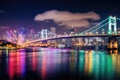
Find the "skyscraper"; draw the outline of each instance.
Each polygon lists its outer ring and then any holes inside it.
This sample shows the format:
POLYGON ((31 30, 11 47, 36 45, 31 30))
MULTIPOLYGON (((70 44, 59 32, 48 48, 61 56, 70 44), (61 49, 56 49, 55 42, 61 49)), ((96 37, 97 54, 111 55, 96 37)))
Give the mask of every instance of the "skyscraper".
POLYGON ((18 38, 18 44, 20 44, 26 41, 26 30, 24 26, 19 29, 18 38))
POLYGON ((34 37, 35 33, 33 29, 30 30, 29 38, 30 40, 34 40, 35 36, 34 37))
POLYGON ((50 30, 52 33, 56 34, 56 28, 55 27, 51 27, 50 30))

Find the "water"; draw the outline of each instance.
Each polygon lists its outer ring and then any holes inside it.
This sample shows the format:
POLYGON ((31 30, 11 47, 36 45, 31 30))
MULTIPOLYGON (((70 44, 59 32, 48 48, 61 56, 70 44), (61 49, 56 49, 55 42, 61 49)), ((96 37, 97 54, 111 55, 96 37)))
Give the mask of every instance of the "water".
POLYGON ((26 52, 23 48, 22 50, 0 51, 0 80, 118 80, 120 79, 119 74, 120 76, 120 55, 118 54, 113 54, 109 55, 106 51, 102 51, 86 50, 81 50, 67 49, 63 49, 45 48, 37 48, 37 53, 36 50, 36 48, 33 48, 33 52, 26 52))

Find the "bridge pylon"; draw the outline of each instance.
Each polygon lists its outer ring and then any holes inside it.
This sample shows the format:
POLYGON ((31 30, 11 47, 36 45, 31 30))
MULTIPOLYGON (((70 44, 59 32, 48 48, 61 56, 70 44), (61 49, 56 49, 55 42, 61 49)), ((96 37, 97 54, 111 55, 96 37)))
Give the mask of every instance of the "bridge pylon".
POLYGON ((48 35, 48 33, 47 29, 43 29, 41 32, 41 38, 43 39, 47 39, 48 35))
POLYGON ((117 28, 116 21, 116 17, 109 16, 108 19, 108 34, 114 34, 112 33, 117 34, 117 28), (113 28, 113 29, 112 30, 112 28, 113 28))

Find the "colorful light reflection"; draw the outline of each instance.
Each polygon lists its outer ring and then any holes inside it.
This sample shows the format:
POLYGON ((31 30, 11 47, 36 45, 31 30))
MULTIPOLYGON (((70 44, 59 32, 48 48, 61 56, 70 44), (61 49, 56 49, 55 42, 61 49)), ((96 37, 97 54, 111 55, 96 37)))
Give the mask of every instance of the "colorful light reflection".
POLYGON ((17 51, 13 51, 9 53, 8 66, 9 64, 8 68, 10 77, 11 80, 14 76, 15 78, 15 75, 19 76, 23 76, 25 72, 25 53, 23 52, 17 51))

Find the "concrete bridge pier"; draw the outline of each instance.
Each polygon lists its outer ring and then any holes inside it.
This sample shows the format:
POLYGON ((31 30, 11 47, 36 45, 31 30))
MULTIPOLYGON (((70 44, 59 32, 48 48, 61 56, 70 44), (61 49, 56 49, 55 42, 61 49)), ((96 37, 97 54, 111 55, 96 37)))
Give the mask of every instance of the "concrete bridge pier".
POLYGON ((118 53, 118 42, 116 37, 108 37, 108 44, 107 48, 110 53, 113 54, 113 53, 116 54, 118 53))

